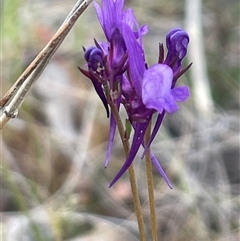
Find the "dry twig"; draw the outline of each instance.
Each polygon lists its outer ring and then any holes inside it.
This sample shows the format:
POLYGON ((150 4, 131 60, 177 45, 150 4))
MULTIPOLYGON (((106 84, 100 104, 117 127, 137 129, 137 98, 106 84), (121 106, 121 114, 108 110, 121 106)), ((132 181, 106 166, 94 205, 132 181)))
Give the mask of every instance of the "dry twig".
POLYGON ((79 0, 75 5, 63 23, 53 37, 43 49, 21 75, 10 89, 3 97, 0 101, 0 108, 4 108, 4 112, 0 118, 0 131, 10 119, 16 117, 18 110, 22 103, 26 95, 29 91, 31 87, 35 82, 41 74, 50 60, 65 38, 81 14, 82 14, 92 1, 93 0, 79 0))

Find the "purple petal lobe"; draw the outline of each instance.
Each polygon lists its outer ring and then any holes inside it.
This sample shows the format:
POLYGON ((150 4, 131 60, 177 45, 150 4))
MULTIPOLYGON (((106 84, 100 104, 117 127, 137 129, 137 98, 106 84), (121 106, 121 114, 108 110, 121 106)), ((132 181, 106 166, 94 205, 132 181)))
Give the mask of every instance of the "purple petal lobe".
POLYGON ((94 2, 95 11, 96 11, 98 18, 102 28, 103 28, 104 31, 104 27, 103 16, 102 10, 98 3, 94 2))
POLYGON ((134 34, 130 28, 127 24, 123 24, 123 34, 127 50, 129 62, 129 68, 130 72, 131 80, 136 91, 139 97, 140 97, 142 93, 141 86, 143 75, 145 70, 144 55, 143 50, 139 43, 138 43, 134 34))
POLYGON ((134 23, 136 22, 136 18, 135 17, 132 9, 128 9, 124 11, 123 16, 123 20, 133 31, 134 29, 134 23))
POLYGON ((156 64, 151 67, 145 71, 142 84, 142 95, 143 103, 147 106, 145 107, 155 109, 161 114, 164 108, 168 111, 173 112, 178 109, 177 108, 173 97, 171 94, 171 88, 173 76, 173 72, 171 68, 169 66, 162 64, 156 64))
POLYGON ((175 88, 171 90, 171 93, 175 100, 176 101, 183 102, 187 100, 190 96, 190 92, 188 86, 178 86, 180 87, 175 87, 175 88))
POLYGON ((115 30, 117 28, 121 28, 121 24, 123 17, 123 12, 124 0, 103 0, 102 3, 102 8, 97 4, 95 3, 94 5, 101 25, 108 40, 109 41, 111 41, 112 34, 115 30))
POLYGON ((176 103, 172 95, 170 94, 166 96, 165 99, 164 109, 169 113, 171 114, 172 113, 176 112, 179 108, 176 103))
POLYGON ((140 40, 139 41, 140 46, 142 46, 142 36, 148 33, 148 30, 147 25, 143 25, 141 28, 134 14, 132 9, 128 9, 124 11, 123 16, 123 22, 127 24, 130 28, 134 34, 135 38, 140 40))

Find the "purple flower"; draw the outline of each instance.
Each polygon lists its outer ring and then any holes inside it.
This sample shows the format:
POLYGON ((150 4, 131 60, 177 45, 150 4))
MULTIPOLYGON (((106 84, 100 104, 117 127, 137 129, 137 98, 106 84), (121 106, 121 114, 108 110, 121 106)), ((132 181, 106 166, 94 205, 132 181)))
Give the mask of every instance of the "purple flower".
MULTIPOLYGON (((128 53, 130 80, 125 79, 124 87, 121 94, 124 96, 124 105, 128 114, 130 122, 131 122, 135 130, 133 140, 128 158, 110 185, 111 186, 121 177, 132 163, 136 155, 138 150, 143 143, 143 139, 148 125, 154 113, 158 112, 160 117, 155 124, 154 130, 150 138, 151 142, 152 142, 160 127, 165 111, 169 113, 173 113, 179 109, 176 103, 185 101, 190 95, 189 90, 187 86, 177 87, 173 88, 174 72, 172 68, 166 64, 156 64, 147 69, 144 60, 143 50, 134 37, 131 31, 126 27, 124 30, 125 42, 128 53)), ((152 161, 170 187, 172 187, 166 175, 153 154, 152 155, 152 161)), ((175 45, 177 44, 177 39, 174 37, 175 45)), ((145 147, 145 153, 150 144, 145 147)), ((168 42, 171 47, 171 38, 168 42)), ((176 54, 177 58, 179 55, 177 52, 176 54)))
POLYGON ((94 4, 98 17, 99 21, 102 27, 108 41, 111 42, 114 34, 115 34, 116 30, 117 29, 121 29, 122 22, 123 18, 123 14, 124 0, 102 0, 102 9, 95 1, 94 4))
POLYGON ((188 87, 184 86, 180 87, 171 88, 173 79, 173 72, 171 68, 167 65, 163 64, 155 64, 145 71, 144 73, 142 85, 142 98, 143 102, 147 108, 157 110, 161 114, 164 109, 169 113, 173 113, 179 109, 176 103, 176 101, 182 102, 186 100, 189 96, 189 92, 188 87))
MULTIPOLYGON (((132 9, 124 10, 124 0, 103 0, 101 8, 97 3, 94 4, 100 24, 105 34, 107 42, 95 42, 96 47, 92 47, 84 49, 88 70, 78 69, 91 80, 96 91, 103 103, 109 117, 108 103, 114 103, 119 110, 121 104, 125 107, 128 117, 134 131, 133 139, 128 157, 120 170, 110 184, 110 187, 122 176, 132 163, 140 147, 144 147, 143 157, 154 139, 161 125, 164 116, 166 112, 171 114, 175 112, 179 109, 177 102, 184 102, 190 95, 189 90, 187 86, 181 86, 175 87, 176 81, 191 65, 182 70, 182 61, 187 52, 187 46, 189 42, 189 38, 187 33, 179 28, 171 30, 167 35, 166 42, 168 53, 164 61, 164 50, 163 45, 160 45, 159 62, 148 68, 145 59, 145 55, 142 42, 142 36, 148 32, 147 25, 140 26, 135 17, 132 9), (144 136, 148 126, 154 114, 158 115, 149 141, 145 146, 144 141, 144 136)), ((105 167, 107 167, 110 159, 116 128, 116 122, 112 112, 110 115, 110 128, 105 167)), ((171 184, 154 154, 151 151, 151 160, 168 185, 172 188, 171 184)))
POLYGON ((142 36, 148 32, 146 25, 140 27, 136 19, 132 10, 131 9, 123 10, 124 4, 124 0, 102 0, 102 6, 101 8, 95 1, 94 5, 98 18, 109 44, 109 53, 108 57, 109 68, 112 70, 116 68, 118 69, 126 53, 126 48, 123 36, 123 25, 127 25, 135 35, 135 38, 139 39, 140 43, 142 42, 142 36))
MULTIPOLYGON (((177 97, 174 93, 176 101, 183 101, 187 99, 190 95, 188 87, 175 87, 178 78, 182 75, 191 67, 192 63, 185 68, 181 70, 182 64, 181 63, 187 52, 187 48, 189 41, 189 37, 187 33, 183 30, 179 28, 170 30, 166 37, 166 43, 168 51, 166 59, 164 61, 164 54, 163 45, 160 45, 160 49, 159 58, 165 64, 172 68, 173 74, 172 89, 177 92, 177 97)), ((146 146, 141 158, 143 158, 147 150, 150 146, 156 135, 160 127, 167 109, 164 109, 162 113, 159 113, 151 136, 149 141, 146 146)), ((167 111, 170 113, 172 112, 167 111)))
POLYGON ((140 26, 137 21, 132 10, 132 9, 123 10, 124 4, 124 0, 102 0, 102 7, 100 7, 95 1, 94 4, 95 8, 98 16, 98 18, 103 30, 108 41, 111 42, 115 33, 117 28, 122 34, 122 26, 123 24, 127 24, 134 33, 136 38, 141 38, 141 36, 146 34, 148 32, 147 25, 140 26))
MULTIPOLYGON (((98 17, 100 23, 105 34, 106 38, 108 42, 99 44, 104 52, 106 61, 105 62, 105 69, 106 73, 105 75, 108 80, 110 91, 110 95, 111 101, 115 102, 118 108, 122 99, 121 95, 116 87, 117 86, 121 89, 123 82, 123 78, 126 77, 122 74, 126 71, 127 63, 126 55, 127 51, 124 36, 125 32, 123 30, 127 28, 131 33, 131 35, 138 44, 139 48, 142 44, 142 35, 144 35, 148 32, 147 25, 140 26, 137 21, 132 10, 132 9, 123 10, 124 0, 118 0, 115 1, 111 0, 103 0, 101 8, 96 2, 94 4, 98 17)), ((111 156, 111 152, 116 129, 116 123, 114 118, 112 114, 110 116, 110 124, 109 139, 106 158, 105 167, 107 167, 111 156)), ((105 107, 105 100, 99 95, 103 102, 105 107)))

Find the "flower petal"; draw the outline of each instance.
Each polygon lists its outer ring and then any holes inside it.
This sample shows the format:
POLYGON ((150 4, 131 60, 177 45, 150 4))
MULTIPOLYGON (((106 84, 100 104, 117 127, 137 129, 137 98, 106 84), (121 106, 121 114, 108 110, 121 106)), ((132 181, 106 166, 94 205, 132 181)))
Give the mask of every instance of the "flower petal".
POLYGON ((148 29, 147 25, 143 25, 141 28, 136 18, 132 9, 128 9, 124 11, 123 16, 123 22, 127 24, 133 32, 135 36, 135 38, 139 40, 139 43, 141 47, 142 45, 142 36, 148 33, 148 29))
POLYGON ((127 50, 129 63, 129 69, 132 83, 139 97, 141 97, 142 93, 141 84, 145 69, 144 54, 143 50, 139 43, 138 43, 134 34, 130 28, 127 24, 123 24, 123 35, 125 42, 127 50))
POLYGON ((96 11, 98 18, 99 21, 101 26, 103 29, 104 31, 104 27, 103 16, 102 10, 98 3, 94 2, 95 11, 96 11))
POLYGON ((185 101, 190 97, 190 93, 189 88, 188 86, 178 86, 180 87, 176 87, 171 90, 171 93, 175 100, 180 102, 184 102, 185 101))
POLYGON ((178 105, 177 105, 175 100, 173 96, 170 94, 168 95, 166 95, 164 101, 164 108, 167 112, 171 114, 175 112, 179 109, 178 105))
POLYGON ((173 73, 172 69, 168 66, 163 64, 156 64, 151 67, 145 71, 142 84, 142 96, 143 102, 146 106, 146 107, 151 109, 155 109, 160 113, 162 113, 163 109, 170 110, 171 113, 173 111, 172 110, 177 108, 174 100, 172 96, 171 95, 171 86, 173 77, 173 73))
POLYGON ((108 40, 108 41, 112 41, 111 40, 112 35, 116 28, 120 28, 122 22, 123 16, 123 12, 124 0, 103 0, 102 3, 102 8, 97 4, 94 5, 101 25, 108 40))

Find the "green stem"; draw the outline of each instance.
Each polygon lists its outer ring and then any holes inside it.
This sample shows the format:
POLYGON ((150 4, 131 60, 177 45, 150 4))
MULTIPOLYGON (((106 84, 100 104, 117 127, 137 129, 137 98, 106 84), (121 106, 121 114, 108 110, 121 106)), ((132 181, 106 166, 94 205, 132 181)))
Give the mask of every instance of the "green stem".
MULTIPOLYGON (((140 238, 141 241, 146 241, 146 237, 144 225, 143 217, 142 213, 140 200, 136 182, 134 170, 133 165, 131 165, 128 170, 129 172, 129 176, 133 198, 136 216, 137 216, 138 225, 140 238)), ((115 118, 118 128, 119 132, 122 142, 124 148, 125 156, 128 157, 129 152, 130 148, 128 139, 126 138, 125 137, 125 130, 123 125, 117 108, 115 104, 113 103, 109 103, 112 112, 115 118)))
MULTIPOLYGON (((145 162, 146 160, 146 168, 147 176, 148 188, 149 202, 150 208, 151 226, 152 241, 156 241, 158 240, 157 227, 157 223, 155 206, 154 187, 153 181, 152 166, 151 156, 150 152, 150 148, 149 148, 146 153, 145 162)), ((150 137, 151 133, 151 122, 150 122, 146 132, 145 135, 145 143, 147 143, 150 137)))

